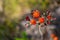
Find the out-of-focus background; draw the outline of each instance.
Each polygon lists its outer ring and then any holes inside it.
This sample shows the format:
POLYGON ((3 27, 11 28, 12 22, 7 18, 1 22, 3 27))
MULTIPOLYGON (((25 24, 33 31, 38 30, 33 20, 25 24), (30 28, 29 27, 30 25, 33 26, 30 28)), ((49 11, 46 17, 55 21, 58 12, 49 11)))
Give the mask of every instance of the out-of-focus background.
POLYGON ((60 36, 60 0, 0 0, 0 40, 16 40, 14 39, 19 40, 24 40, 28 39, 24 37, 25 35, 25 32, 24 33, 23 28, 20 24, 21 20, 25 19, 24 18, 24 15, 27 14, 31 13, 32 10, 37 9, 41 11, 41 12, 45 12, 46 10, 50 10, 54 17, 58 18, 57 19, 54 24, 56 26, 55 33, 59 38, 60 36), (16 36, 21 35, 19 36, 20 38, 20 39, 16 36), (21 37, 22 35, 23 37, 22 39, 21 37), (23 35, 23 34, 24 34, 24 35, 23 35))

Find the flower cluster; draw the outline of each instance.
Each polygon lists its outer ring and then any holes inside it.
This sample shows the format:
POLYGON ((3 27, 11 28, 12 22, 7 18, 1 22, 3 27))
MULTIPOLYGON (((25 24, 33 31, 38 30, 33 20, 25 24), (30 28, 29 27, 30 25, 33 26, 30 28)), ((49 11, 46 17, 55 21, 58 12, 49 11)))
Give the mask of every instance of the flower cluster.
POLYGON ((32 18, 34 19, 30 19, 29 16, 26 16, 26 21, 29 21, 30 23, 30 24, 34 25, 38 23, 39 24, 43 23, 47 24, 51 24, 51 22, 49 21, 56 20, 56 18, 53 18, 51 12, 49 11, 45 12, 47 13, 40 14, 42 13, 38 10, 34 10, 33 12, 32 10, 32 18), (46 16, 46 14, 47 14, 47 15, 46 16), (35 20, 36 19, 38 20, 35 20))

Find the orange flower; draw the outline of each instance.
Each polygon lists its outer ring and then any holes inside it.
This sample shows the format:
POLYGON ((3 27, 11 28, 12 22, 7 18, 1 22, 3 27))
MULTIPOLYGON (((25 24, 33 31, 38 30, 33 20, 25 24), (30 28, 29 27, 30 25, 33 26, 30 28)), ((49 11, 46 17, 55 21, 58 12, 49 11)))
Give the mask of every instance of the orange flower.
POLYGON ((33 16, 34 18, 38 18, 40 15, 39 11, 37 10, 33 12, 33 16))
POLYGON ((41 23, 44 23, 44 18, 39 18, 39 22, 41 23))
POLYGON ((52 33, 51 36, 53 39, 55 36, 55 34, 52 33))
POLYGON ((36 24, 36 20, 32 19, 31 21, 30 19, 30 23, 34 25, 36 24))
POLYGON ((48 20, 51 20, 51 16, 49 14, 47 17, 48 20))
POLYGON ((52 40, 58 40, 58 37, 54 37, 54 39, 52 40))

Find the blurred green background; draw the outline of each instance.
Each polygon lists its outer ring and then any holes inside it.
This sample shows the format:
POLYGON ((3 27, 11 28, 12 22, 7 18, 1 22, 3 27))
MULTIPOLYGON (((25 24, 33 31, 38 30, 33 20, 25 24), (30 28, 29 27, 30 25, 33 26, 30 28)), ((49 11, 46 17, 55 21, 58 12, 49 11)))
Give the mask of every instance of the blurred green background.
POLYGON ((58 6, 59 4, 60 6, 59 0, 0 0, 0 40, 15 40, 13 39, 18 40, 27 40, 27 38, 25 38, 26 34, 25 32, 21 31, 20 32, 18 28, 16 28, 20 22, 23 18, 24 14, 27 14, 31 12, 31 10, 36 9, 38 9, 44 12, 48 9, 52 10, 56 9, 54 8, 58 6), (20 34, 19 35, 23 34, 21 35, 23 36, 24 34, 24 37, 20 38, 17 37, 18 31, 20 34))

